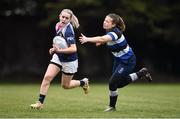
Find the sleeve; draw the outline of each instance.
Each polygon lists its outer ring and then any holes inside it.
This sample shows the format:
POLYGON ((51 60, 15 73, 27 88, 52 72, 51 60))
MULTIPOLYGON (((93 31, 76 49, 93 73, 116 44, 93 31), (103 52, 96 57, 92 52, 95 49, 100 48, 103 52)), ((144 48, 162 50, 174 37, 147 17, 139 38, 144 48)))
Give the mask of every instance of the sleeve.
POLYGON ((105 35, 107 35, 111 36, 113 42, 114 41, 118 40, 118 35, 114 32, 109 32, 105 35))
POLYGON ((73 28, 69 26, 69 28, 68 26, 64 35, 69 45, 70 44, 75 44, 76 43, 75 40, 75 34, 73 28))

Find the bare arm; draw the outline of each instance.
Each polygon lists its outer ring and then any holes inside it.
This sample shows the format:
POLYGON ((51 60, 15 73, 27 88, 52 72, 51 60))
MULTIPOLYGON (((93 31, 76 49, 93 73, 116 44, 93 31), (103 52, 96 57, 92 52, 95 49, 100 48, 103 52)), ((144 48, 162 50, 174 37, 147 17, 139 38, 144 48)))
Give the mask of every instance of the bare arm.
POLYGON ((86 37, 85 35, 81 34, 81 37, 80 35, 79 39, 82 45, 83 44, 87 42, 96 43, 101 43, 99 44, 105 43, 113 40, 112 39, 109 35, 98 36, 94 37, 86 37))
POLYGON ((76 52, 77 50, 76 44, 71 44, 70 47, 62 49, 55 45, 53 45, 53 48, 55 53, 59 53, 70 54, 76 52))

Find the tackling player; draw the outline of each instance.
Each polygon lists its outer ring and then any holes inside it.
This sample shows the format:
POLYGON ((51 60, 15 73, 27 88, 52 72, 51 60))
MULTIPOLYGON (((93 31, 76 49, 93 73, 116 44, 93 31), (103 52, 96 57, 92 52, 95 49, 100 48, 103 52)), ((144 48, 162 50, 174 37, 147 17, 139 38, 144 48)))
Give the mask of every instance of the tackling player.
POLYGON ((139 71, 134 73, 132 73, 135 67, 136 63, 136 59, 135 54, 134 54, 132 49, 128 44, 126 39, 123 34, 123 32, 125 29, 125 25, 123 20, 119 15, 112 13, 113 14, 108 14, 105 18, 103 23, 103 27, 106 31, 106 35, 94 37, 86 37, 86 36, 82 34, 82 35, 79 39, 81 43, 82 44, 87 42, 96 43, 97 46, 102 44, 106 43, 107 47, 111 52, 113 56, 114 60, 113 68, 112 70, 112 74, 109 80, 109 97, 110 101, 109 102, 109 106, 104 110, 107 111, 115 111, 116 109, 116 104, 118 96, 118 88, 121 88, 138 79, 144 78, 150 80, 148 81, 152 81, 152 79, 149 72, 148 72, 147 68, 143 68, 139 71))

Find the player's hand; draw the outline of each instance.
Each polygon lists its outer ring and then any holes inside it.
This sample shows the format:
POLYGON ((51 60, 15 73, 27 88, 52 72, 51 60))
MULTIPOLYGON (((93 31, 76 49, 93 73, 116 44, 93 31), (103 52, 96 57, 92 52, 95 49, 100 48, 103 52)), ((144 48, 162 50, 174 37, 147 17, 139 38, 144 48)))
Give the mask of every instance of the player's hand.
POLYGON ((79 40, 81 43, 82 44, 83 44, 87 42, 87 37, 81 33, 81 37, 80 35, 79 40))
POLYGON ((50 56, 51 55, 54 54, 55 50, 54 48, 50 48, 49 51, 50 56))
POLYGON ((59 53, 61 53, 61 48, 59 48, 59 46, 55 44, 53 44, 54 52, 59 53))

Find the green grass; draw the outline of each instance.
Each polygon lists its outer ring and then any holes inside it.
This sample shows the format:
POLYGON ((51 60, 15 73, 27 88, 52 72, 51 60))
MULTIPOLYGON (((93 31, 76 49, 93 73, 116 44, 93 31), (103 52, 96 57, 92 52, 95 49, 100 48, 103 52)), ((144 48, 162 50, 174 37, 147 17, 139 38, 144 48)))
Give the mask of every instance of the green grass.
POLYGON ((30 108, 29 105, 37 100, 39 89, 40 84, 0 84, 0 118, 39 118, 43 117, 50 118, 127 118, 131 117, 136 118, 180 118, 180 84, 131 84, 119 90, 119 97, 117 103, 117 112, 103 112, 103 111, 108 103, 108 84, 91 84, 90 93, 87 95, 83 94, 82 88, 78 88, 71 90, 66 90, 62 89, 59 85, 52 83, 45 101, 44 110, 35 110, 30 108))

